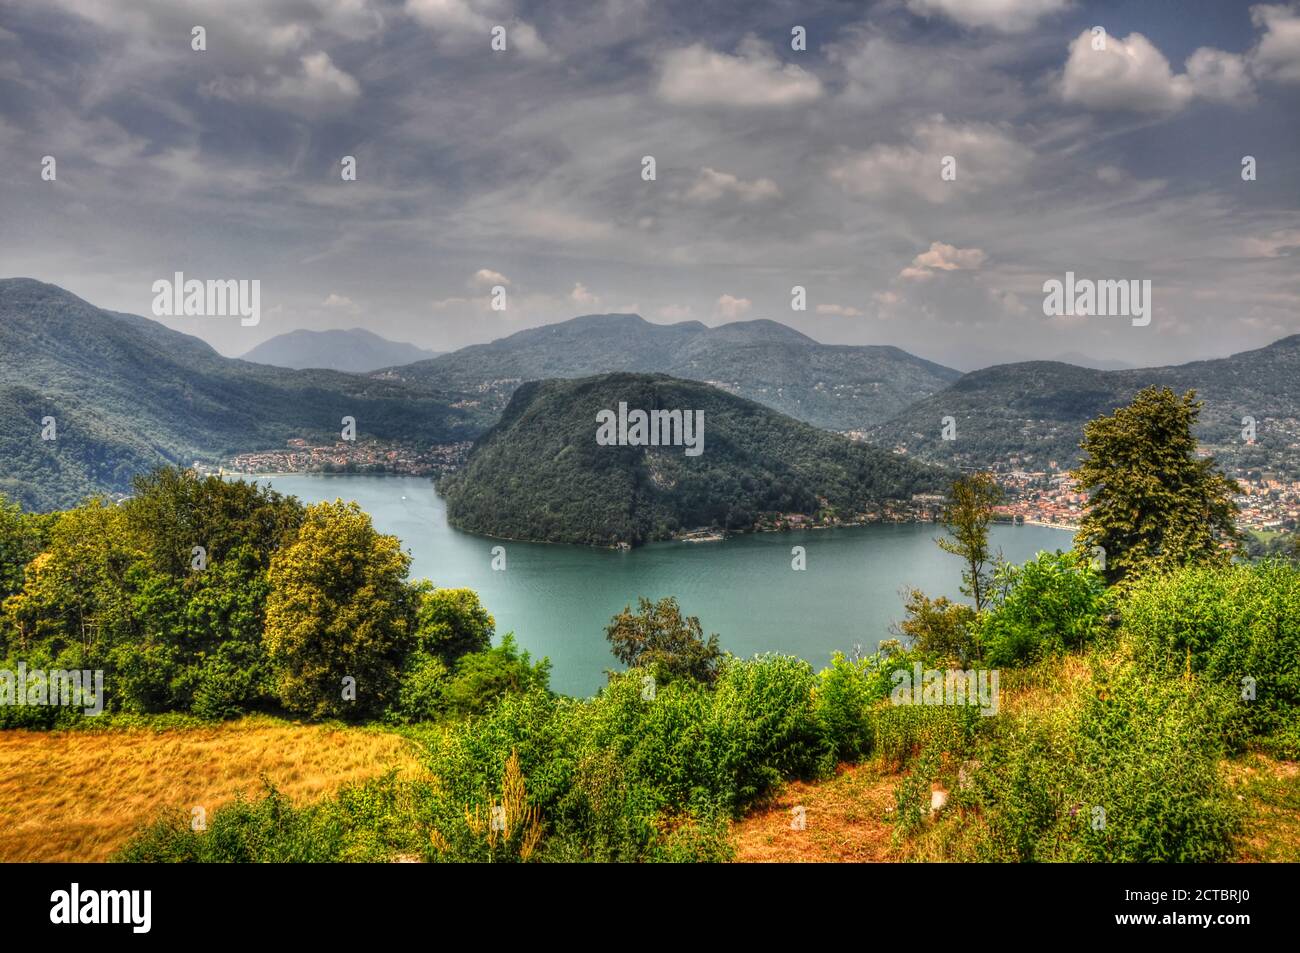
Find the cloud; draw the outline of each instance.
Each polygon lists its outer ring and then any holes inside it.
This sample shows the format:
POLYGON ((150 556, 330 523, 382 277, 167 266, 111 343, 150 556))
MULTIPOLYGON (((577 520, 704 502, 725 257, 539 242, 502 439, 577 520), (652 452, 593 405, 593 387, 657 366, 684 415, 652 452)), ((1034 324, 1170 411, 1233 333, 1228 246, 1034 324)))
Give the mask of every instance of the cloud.
POLYGON ((322 302, 322 306, 328 309, 345 311, 349 313, 359 313, 360 309, 358 305, 350 298, 346 296, 331 292, 322 302))
POLYGON ((910 280, 925 280, 933 277, 936 272, 979 270, 986 259, 986 253, 978 248, 958 248, 952 245, 936 241, 932 243, 928 251, 918 254, 909 266, 903 269, 899 277, 910 280))
POLYGON ((279 108, 316 116, 346 109, 361 97, 361 86, 354 77, 335 66, 328 53, 322 51, 304 55, 299 58, 297 71, 293 73, 278 73, 270 66, 262 76, 219 77, 203 85, 202 90, 207 96, 241 103, 266 103, 279 108))
POLYGON ((598 296, 592 294, 588 288, 580 282, 576 282, 574 288, 569 294, 569 298, 572 302, 581 307, 594 307, 598 305, 600 300, 598 296))
POLYGON ((905 190, 938 205, 963 192, 977 192, 989 186, 1021 179, 1031 159, 1031 151, 992 124, 951 124, 939 115, 912 125, 910 142, 898 145, 879 144, 861 153, 851 154, 833 163, 829 171, 830 177, 850 193, 861 195, 889 195, 905 190), (955 161, 955 179, 947 182, 941 175, 944 156, 952 156, 955 161))
POLYGON ((511 282, 504 274, 487 268, 481 268, 472 275, 470 282, 471 286, 483 288, 499 285, 504 286, 509 286, 511 282))
POLYGON ((727 196, 734 196, 747 203, 753 203, 781 196, 780 190, 770 178, 760 178, 747 183, 733 174, 720 172, 708 167, 703 167, 699 178, 686 193, 686 198, 694 201, 705 202, 714 202, 727 196))
POLYGON ((846 317, 854 317, 859 316, 863 313, 858 309, 854 307, 841 305, 832 303, 817 305, 816 310, 818 314, 846 317))
POLYGON ((1085 30, 1071 43, 1060 86, 1062 100, 1096 110, 1159 113, 1174 113, 1184 108, 1197 97, 1211 101, 1232 103, 1250 101, 1255 94, 1244 56, 1206 47, 1197 48, 1185 61, 1186 73, 1175 74, 1164 54, 1141 33, 1133 33, 1123 39, 1116 36, 1104 36, 1104 48, 1095 49, 1092 31, 1085 30))
POLYGON ((1203 47, 1196 50, 1185 62, 1186 70, 1196 96, 1210 101, 1226 103, 1244 103, 1254 100, 1254 86, 1248 70, 1245 57, 1211 48, 1203 47))
POLYGON ((419 23, 435 32, 440 50, 446 53, 484 52, 490 49, 491 30, 499 25, 506 29, 506 52, 517 51, 527 59, 540 60, 551 58, 551 51, 532 25, 516 17, 510 4, 497 3, 490 0, 407 0, 405 8, 407 13, 419 23))
POLYGON ((587 242, 603 240, 611 234, 612 229, 609 223, 588 218, 578 214, 557 209, 541 208, 530 208, 518 212, 514 218, 514 225, 519 233, 551 242, 557 241, 587 242))
POLYGON ((1069 0, 907 0, 908 9, 917 15, 926 16, 937 15, 945 16, 964 26, 976 28, 987 28, 1006 33, 1021 33, 1033 28, 1041 17, 1064 10, 1069 4, 1069 0))
POLYGON ((730 320, 737 319, 750 311, 752 307, 752 300, 745 298, 738 298, 728 294, 724 294, 716 300, 714 307, 714 314, 730 320))
POLYGON ((1252 22, 1264 31, 1258 44, 1250 54, 1251 67, 1259 77, 1281 82, 1294 83, 1300 82, 1300 10, 1293 6, 1265 4, 1251 7, 1252 22))
POLYGON ((819 78, 794 64, 783 64, 769 48, 751 34, 742 41, 735 55, 718 52, 698 43, 666 53, 660 60, 657 93, 664 100, 675 105, 698 106, 723 106, 757 108, 793 106, 812 102, 823 96, 823 86, 819 78))

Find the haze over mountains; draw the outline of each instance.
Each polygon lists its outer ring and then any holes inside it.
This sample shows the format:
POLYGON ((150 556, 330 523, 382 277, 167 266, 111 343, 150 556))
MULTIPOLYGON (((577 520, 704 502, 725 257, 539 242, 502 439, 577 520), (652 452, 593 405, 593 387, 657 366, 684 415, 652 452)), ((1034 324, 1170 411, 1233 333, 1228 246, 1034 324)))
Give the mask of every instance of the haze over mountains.
POLYGON ((450 407, 457 397, 403 387, 400 383, 324 370, 294 371, 223 357, 204 342, 145 318, 101 310, 61 288, 30 279, 0 279, 0 492, 30 508, 43 509, 74 504, 95 491, 127 492, 131 476, 163 463, 217 462, 235 452, 282 447, 291 436, 324 441, 339 440, 342 416, 355 417, 359 437, 430 443, 473 438, 487 423, 473 411, 450 407), (56 440, 42 440, 43 419, 53 417, 56 440))
POLYGON ((268 339, 241 356, 241 360, 295 369, 327 369, 356 373, 362 373, 436 357, 439 353, 407 343, 392 341, 359 327, 346 330, 319 330, 297 329, 268 339))
POLYGON ((557 324, 525 330, 487 344, 469 346, 451 354, 382 372, 385 376, 428 387, 481 394, 484 407, 499 413, 517 386, 527 380, 579 377, 614 371, 667 374, 686 379, 714 383, 731 392, 828 430, 857 430, 887 420, 918 399, 933 394, 960 377, 959 372, 888 346, 825 345, 770 319, 738 322, 710 328, 695 320, 667 325, 651 323, 634 314, 585 315, 557 324))

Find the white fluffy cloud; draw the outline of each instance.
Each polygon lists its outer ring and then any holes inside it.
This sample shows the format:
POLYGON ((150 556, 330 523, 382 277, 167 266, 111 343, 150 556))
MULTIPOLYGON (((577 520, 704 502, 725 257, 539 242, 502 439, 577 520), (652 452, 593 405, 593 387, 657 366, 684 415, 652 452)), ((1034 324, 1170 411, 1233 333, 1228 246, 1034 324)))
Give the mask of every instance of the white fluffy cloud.
POLYGON ((718 316, 731 320, 737 319, 750 311, 752 307, 752 300, 745 298, 740 298, 727 294, 723 294, 717 300, 714 307, 714 313, 718 316))
POLYGON ((1219 102, 1242 102, 1253 97, 1253 85, 1244 56, 1206 47, 1198 48, 1185 62, 1185 73, 1175 74, 1164 54, 1141 33, 1133 33, 1125 38, 1105 36, 1103 49, 1096 49, 1092 32, 1086 29, 1071 43, 1060 86, 1061 97, 1066 101, 1097 110, 1172 113, 1182 109, 1196 97, 1219 102))
POLYGON ((1064 10, 1069 4, 1069 0, 908 0, 907 6, 914 13, 925 16, 938 15, 945 16, 964 26, 986 28, 1008 33, 1019 33, 1031 29, 1042 16, 1064 10))
POLYGON ((510 279, 503 274, 494 270, 486 268, 482 268, 475 272, 470 281, 471 286, 478 287, 491 287, 497 285, 506 286, 510 286, 510 279))
POLYGON ((961 248, 937 241, 932 243, 927 251, 919 254, 914 258, 911 264, 900 272, 900 278, 912 280, 925 280, 931 278, 937 272, 978 270, 987 258, 984 251, 978 248, 961 248))
POLYGON ((322 302, 322 306, 328 309, 343 311, 350 313, 358 313, 360 309, 352 299, 346 296, 331 292, 322 302))
POLYGON ((847 191, 860 195, 886 195, 906 190, 938 205, 961 192, 975 192, 1022 176, 1031 158, 1030 150, 1011 138, 999 128, 990 124, 953 124, 938 115, 912 125, 910 142, 897 145, 882 144, 838 160, 830 166, 830 176, 847 191), (947 181, 941 175, 944 156, 951 156, 955 161, 955 180, 947 181))
POLYGON ((700 202, 714 202, 727 197, 735 197, 746 203, 754 203, 780 196, 780 190, 772 179, 762 178, 747 182, 730 173, 720 172, 708 167, 703 167, 699 177, 686 194, 687 199, 700 202))
POLYGON ((823 87, 819 78, 794 64, 783 64, 770 48, 753 36, 748 36, 741 43, 734 55, 715 51, 700 43, 668 52, 660 59, 657 92, 662 99, 673 104, 693 106, 776 107, 809 103, 823 96, 823 87))
POLYGON ((1251 54, 1251 66, 1259 76, 1281 82, 1300 82, 1300 9, 1294 6, 1266 4, 1251 7, 1252 22, 1264 31, 1258 44, 1251 54))
POLYGON ((580 282, 576 282, 572 290, 569 295, 569 299, 576 305, 580 307, 595 307, 599 304, 600 298, 594 294, 584 285, 580 282))

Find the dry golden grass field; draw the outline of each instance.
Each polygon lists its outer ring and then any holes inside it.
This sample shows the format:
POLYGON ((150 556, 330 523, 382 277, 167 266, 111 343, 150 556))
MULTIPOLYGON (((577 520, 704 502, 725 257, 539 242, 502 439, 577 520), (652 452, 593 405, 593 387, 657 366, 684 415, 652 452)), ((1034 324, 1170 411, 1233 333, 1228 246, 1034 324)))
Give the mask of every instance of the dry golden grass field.
POLYGON ((209 727, 43 732, 9 730, 0 732, 0 861, 101 861, 124 844, 137 827, 153 819, 161 809, 202 807, 209 813, 241 792, 255 796, 263 791, 263 777, 297 804, 327 796, 344 783, 379 775, 393 769, 408 775, 420 771, 413 744, 396 735, 366 730, 294 723, 267 718, 248 718, 209 727))

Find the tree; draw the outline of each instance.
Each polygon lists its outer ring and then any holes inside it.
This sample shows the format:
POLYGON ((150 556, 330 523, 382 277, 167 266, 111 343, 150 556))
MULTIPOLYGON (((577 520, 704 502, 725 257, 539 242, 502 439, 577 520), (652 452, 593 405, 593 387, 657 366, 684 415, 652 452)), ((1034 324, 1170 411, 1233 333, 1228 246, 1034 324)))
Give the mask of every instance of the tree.
POLYGON ((704 639, 698 617, 683 617, 675 597, 666 597, 655 603, 641 596, 638 613, 633 614, 629 606, 612 618, 605 631, 616 659, 628 666, 645 668, 666 680, 683 677, 710 684, 716 680, 723 655, 716 633, 704 639))
POLYGON ((1131 404, 1087 423, 1081 445, 1085 457, 1071 475, 1091 497, 1075 543, 1076 551, 1090 556, 1096 546, 1103 549, 1105 561, 1104 574, 1108 584, 1127 583, 1149 570, 1162 571, 1185 565, 1226 565, 1232 557, 1228 544, 1241 538, 1234 523, 1238 509, 1231 496, 1242 491, 1236 483, 1219 472, 1213 458, 1197 459, 1193 430, 1202 406, 1192 390, 1178 398, 1171 389, 1150 387, 1139 392, 1131 404))
POLYGON ((273 555, 270 568, 264 640, 276 678, 280 700, 284 707, 316 717, 357 717, 378 713, 396 697, 399 667, 414 644, 412 590, 405 581, 411 560, 396 537, 375 532, 368 515, 356 504, 339 501, 309 506, 295 542, 273 555), (355 698, 347 698, 348 679, 354 679, 355 698))
POLYGON ((994 508, 1002 499, 1002 491, 990 473, 977 472, 967 476, 962 476, 953 482, 943 517, 944 527, 952 537, 935 540, 942 549, 963 559, 967 568, 962 572, 963 584, 961 591, 972 598, 977 612, 987 603, 991 572, 988 567, 990 556, 988 541, 988 527, 993 518, 994 508))
POLYGON ((412 587, 417 598, 416 621, 416 634, 420 650, 438 658, 450 669, 460 658, 470 653, 489 650, 495 628, 495 621, 482 605, 476 592, 467 588, 451 589, 436 589, 425 579, 412 587))
POLYGON ((978 656, 978 647, 972 635, 972 629, 977 613, 968 605, 959 602, 955 603, 943 597, 932 600, 920 590, 909 589, 905 606, 906 618, 898 624, 898 630, 911 640, 912 646, 921 652, 963 665, 978 656))

